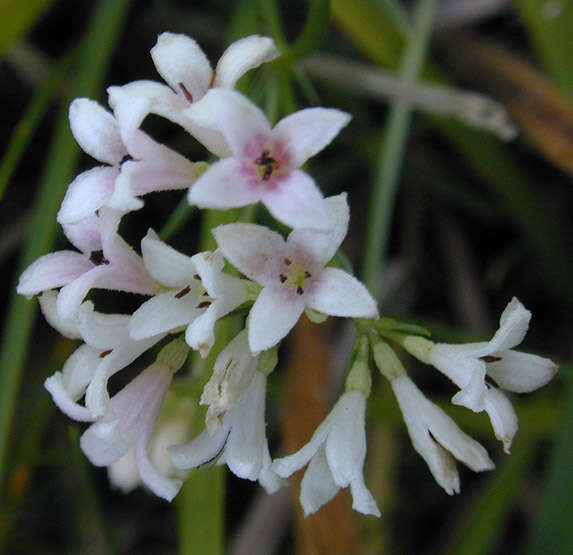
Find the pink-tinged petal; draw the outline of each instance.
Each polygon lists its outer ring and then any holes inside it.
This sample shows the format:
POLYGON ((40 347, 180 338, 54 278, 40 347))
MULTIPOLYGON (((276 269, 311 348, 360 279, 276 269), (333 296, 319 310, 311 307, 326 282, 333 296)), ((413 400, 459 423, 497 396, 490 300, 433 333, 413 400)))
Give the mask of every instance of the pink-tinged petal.
POLYGON ((188 198, 190 204, 199 206, 201 208, 226 209, 244 206, 258 202, 261 197, 260 187, 254 186, 250 183, 247 176, 242 176, 243 171, 241 162, 235 158, 227 158, 212 165, 189 189, 188 198))
POLYGON ((285 254, 285 242, 281 235, 265 227, 248 223, 237 223, 218 226, 212 230, 218 245, 226 259, 230 261, 233 265, 247 277, 264 285, 274 283, 275 271, 278 263, 285 254))
POLYGON ((57 308, 59 313, 62 318, 74 318, 78 311, 82 302, 90 290, 96 287, 98 283, 105 274, 110 272, 105 265, 94 267, 93 265, 92 268, 63 287, 60 291, 57 301, 57 308))
POLYGON ((324 266, 331 260, 340 246, 348 230, 349 216, 349 209, 347 201, 346 193, 324 199, 333 225, 331 230, 327 233, 304 228, 298 228, 293 230, 289 235, 287 239, 287 245, 296 250, 302 250, 306 252, 317 265, 324 266))
POLYGON ((249 345, 253 354, 269 349, 281 341, 288 333, 296 323, 304 310, 304 302, 298 294, 293 297, 287 294, 282 288, 276 289, 264 287, 250 311, 248 325, 249 345))
POLYGON ((189 324, 193 319, 203 313, 204 309, 197 309, 199 301, 196 291, 177 299, 177 291, 169 291, 155 296, 141 305, 132 316, 129 326, 131 337, 138 340, 171 330, 180 326, 189 324))
POLYGON ((197 270, 192 259, 182 254, 165 243, 161 241, 155 232, 150 229, 147 234, 142 240, 141 245, 144 264, 147 270, 152 277, 160 283, 171 288, 184 288, 192 283, 197 270))
POLYGON ((326 202, 311 176, 300 170, 296 170, 280 178, 274 186, 262 191, 261 200, 276 219, 292 228, 301 227, 317 230, 328 231, 333 227, 333 221, 329 214, 326 202))
POLYGON ((49 290, 42 293, 38 298, 42 312, 47 322, 53 327, 62 335, 71 339, 80 339, 81 337, 77 320, 75 318, 71 319, 65 319, 61 317, 57 310, 57 291, 49 290))
POLYGON ((95 211, 105 204, 113 192, 115 181, 119 173, 118 168, 108 167, 97 167, 80 174, 70 183, 57 215, 58 222, 62 224, 71 224, 79 221, 95 213, 95 211))
POLYGON ((521 304, 517 298, 513 297, 506 307, 500 318, 500 326, 494 336, 487 344, 488 354, 499 352, 512 348, 521 343, 526 334, 532 314, 521 304))
POLYGON ((189 104, 183 96, 177 94, 167 86, 153 81, 142 80, 133 82, 123 86, 108 87, 109 103, 113 110, 118 122, 123 141, 126 145, 130 145, 133 138, 133 134, 150 112, 166 118, 173 122, 185 127, 185 119, 181 113, 189 104))
POLYGON ((215 76, 214 87, 233 88, 240 77, 248 71, 257 67, 263 63, 271 61, 280 55, 280 54, 271 38, 257 35, 252 35, 238 40, 232 43, 225 51, 217 63, 215 76))
POLYGON ((95 251, 99 251, 103 249, 99 217, 94 213, 88 215, 79 221, 62 225, 64 233, 69 241, 79 250, 88 256, 95 251))
POLYGON ((31 296, 46 290, 64 286, 91 270, 94 266, 86 257, 76 252, 70 251, 59 251, 54 253, 50 253, 39 258, 27 268, 21 276, 17 288, 18 294, 27 296, 31 296))
POLYGON ((164 32, 159 36, 156 44, 151 50, 151 55, 158 72, 167 83, 177 92, 185 95, 190 102, 200 99, 208 89, 212 78, 212 69, 209 61, 197 43, 187 35, 164 32))
POLYGON ((324 108, 309 108, 294 113, 280 120, 273 130, 273 138, 279 138, 286 143, 294 167, 301 167, 307 159, 324 149, 350 120, 352 116, 339 110, 324 108))
POLYGON ((325 268, 314 284, 305 294, 305 302, 314 309, 329 315, 349 317, 377 318, 378 314, 376 302, 362 283, 351 275, 337 268, 325 268))
POLYGON ((184 113, 187 117, 201 127, 212 128, 213 124, 223 135, 233 154, 241 159, 246 156, 256 159, 267 144, 271 131, 267 118, 259 108, 239 93, 231 90, 219 88, 210 90, 200 102, 192 104, 184 113))
POLYGON ((73 100, 70 106, 69 112, 70 126, 75 139, 84 151, 99 161, 114 165, 118 164, 128 153, 122 141, 117 123, 113 115, 102 107, 97 102, 84 98, 73 100))

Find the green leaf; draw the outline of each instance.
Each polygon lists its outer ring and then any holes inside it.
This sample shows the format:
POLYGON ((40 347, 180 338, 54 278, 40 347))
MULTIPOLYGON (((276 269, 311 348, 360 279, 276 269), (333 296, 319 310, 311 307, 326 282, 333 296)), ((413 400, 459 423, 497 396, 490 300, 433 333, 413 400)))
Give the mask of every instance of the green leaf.
POLYGON ((51 4, 50 0, 28 0, 24 1, 18 0, 2 0, 0 7, 0 56, 3 56, 7 49, 16 41, 28 32, 45 10, 51 4))

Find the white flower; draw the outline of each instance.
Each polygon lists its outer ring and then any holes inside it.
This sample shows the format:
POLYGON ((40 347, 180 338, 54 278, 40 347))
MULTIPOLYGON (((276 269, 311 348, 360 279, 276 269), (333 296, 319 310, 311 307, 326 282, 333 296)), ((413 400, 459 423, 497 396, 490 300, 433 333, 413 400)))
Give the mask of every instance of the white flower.
POLYGON ((47 254, 39 258, 24 271, 20 278, 17 289, 18 294, 30 296, 52 289, 61 287, 57 303, 58 310, 63 319, 73 318, 84 298, 92 288, 99 288, 145 294, 154 294, 157 290, 158 286, 145 270, 142 259, 117 233, 121 213, 109 208, 102 208, 97 217, 94 213, 77 223, 63 226, 65 234, 70 241, 80 252, 65 250, 47 254))
POLYGON ((528 329, 531 313, 514 297, 507 306, 501 316, 498 330, 490 341, 458 345, 436 344, 431 347, 428 354, 429 362, 446 375, 461 389, 452 399, 453 403, 467 407, 476 412, 487 411, 492 423, 496 437, 504 443, 504 450, 508 452, 518 427, 517 418, 511 404, 505 395, 486 381, 486 376, 502 389, 520 393, 532 391, 544 385, 553 377, 557 370, 556 365, 550 360, 536 355, 517 352, 511 349, 522 341, 528 329))
POLYGON ((381 516, 374 499, 364 483, 363 468, 366 452, 365 419, 366 398, 360 391, 350 391, 342 395, 327 417, 316 430, 309 442, 297 452, 289 456, 277 459, 270 466, 279 476, 287 477, 311 461, 302 481, 300 499, 305 515, 312 514, 335 496, 339 489, 350 486, 353 499, 353 508, 361 513, 381 516))
POLYGON ((93 421, 105 412, 109 399, 107 388, 108 379, 114 374, 127 366, 166 335, 161 334, 138 341, 131 339, 128 330, 129 315, 95 313, 92 302, 83 303, 76 318, 63 319, 56 308, 57 294, 53 291, 49 291, 40 296, 40 303, 44 314, 48 322, 66 336, 73 339, 82 338, 85 342, 67 360, 61 372, 57 372, 45 380, 44 385, 51 395, 56 405, 72 419, 80 421, 93 421), (77 402, 86 395, 86 407, 77 402))
POLYGON ((250 312, 248 327, 250 349, 255 354, 276 345, 291 329, 307 306, 329 315, 356 317, 377 317, 376 303, 362 283, 341 269, 323 267, 335 254, 347 231, 349 216, 345 193, 325 200, 334 226, 331 232, 325 233, 308 229, 296 229, 291 232, 286 241, 277 233, 262 226, 245 223, 230 224, 217 227, 213 231, 218 244, 225 257, 245 275, 261 284, 263 288, 250 312))
POLYGON ((495 465, 490 459, 485 449, 477 442, 463 432, 449 416, 425 397, 407 375, 395 378, 391 383, 402 413, 415 450, 423 457, 439 485, 450 495, 460 492, 460 483, 454 457, 463 462, 474 471, 481 471, 493 469, 495 465))
POLYGON ((142 249, 144 265, 151 276, 167 289, 142 304, 133 315, 129 325, 131 334, 134 339, 141 339, 187 325, 186 338, 188 345, 197 350, 205 358, 214 342, 214 327, 217 320, 230 312, 247 300, 246 286, 241 279, 222 273, 224 261, 220 252, 203 252, 190 257, 185 256, 161 241, 153 231, 149 230, 142 242, 142 249))
POLYGON ((195 171, 192 163, 174 151, 154 141, 142 131, 137 130, 128 136, 127 141, 123 140, 116 120, 113 115, 94 101, 84 98, 73 100, 70 106, 69 116, 72 133, 83 150, 96 159, 109 165, 96 167, 80 174, 69 186, 58 214, 58 221, 62 224, 76 223, 105 205, 121 211, 137 210, 143 206, 143 202, 136 197, 155 191, 186 188, 195 180, 195 171))
POLYGON ((81 448, 92 463, 97 466, 108 466, 120 460, 133 448, 137 469, 142 482, 156 494, 170 501, 178 492, 182 484, 181 480, 169 478, 158 471, 149 460, 148 446, 165 395, 171 382, 173 374, 178 368, 161 362, 156 362, 150 366, 111 399, 104 416, 86 430, 80 440, 81 448))
POLYGON ((311 108, 299 111, 283 119, 272 129, 264 113, 245 97, 235 91, 216 89, 208 92, 202 101, 194 104, 185 111, 190 120, 207 129, 217 129, 222 133, 232 153, 230 157, 215 163, 198 179, 189 191, 189 202, 203 208, 225 209, 244 206, 261 201, 278 220, 293 228, 301 227, 325 230, 332 226, 323 196, 311 177, 300 169, 306 160, 326 147, 351 118, 348 114, 335 109, 311 108))
POLYGON ((253 376, 247 388, 245 389, 240 403, 226 412, 221 425, 211 436, 207 429, 191 442, 187 444, 171 448, 172 462, 177 468, 188 469, 216 462, 217 465, 226 464, 235 475, 250 480, 257 480, 270 494, 280 488, 281 480, 270 468, 271 461, 266 437, 264 416, 265 406, 266 376, 257 371, 253 376))
POLYGON ((271 38, 254 35, 243 38, 230 45, 221 57, 214 71, 198 44, 191 38, 180 34, 162 33, 151 52, 156 68, 169 86, 150 81, 137 81, 121 87, 110 87, 108 91, 110 104, 113 108, 125 138, 129 136, 141 123, 150 112, 164 117, 180 125, 201 142, 211 151, 220 156, 228 155, 229 151, 224 139, 219 131, 198 126, 185 116, 184 111, 191 104, 201 99, 210 88, 233 88, 238 79, 246 72, 276 58, 279 54, 271 38))

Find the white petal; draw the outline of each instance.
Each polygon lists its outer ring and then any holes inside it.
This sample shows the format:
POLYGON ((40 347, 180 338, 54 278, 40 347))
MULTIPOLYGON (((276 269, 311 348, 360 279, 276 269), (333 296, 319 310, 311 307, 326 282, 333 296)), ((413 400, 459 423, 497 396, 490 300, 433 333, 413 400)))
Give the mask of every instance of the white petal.
POLYGON ((82 173, 76 177, 68 187, 57 216, 57 221, 62 224, 67 224, 74 223, 92 214, 107 202, 113 191, 116 178, 119 173, 118 168, 106 167, 97 167, 82 173))
POLYGON ((39 296, 39 301, 42 312, 47 322, 53 327, 62 335, 71 339, 79 339, 81 336, 78 325, 77 318, 65 319, 61 317, 57 310, 57 292, 49 290, 51 291, 46 291, 39 296))
POLYGON ((485 396, 487 392, 487 388, 485 384, 485 377, 486 367, 484 361, 472 360, 473 366, 468 382, 461 388, 461 390, 452 397, 452 403, 460 406, 464 406, 475 412, 482 412, 485 408, 485 396))
POLYGON ((355 479, 350 484, 353 501, 352 508, 357 511, 363 514, 372 515, 378 517, 382 516, 378 508, 375 500, 370 491, 366 488, 362 474, 355 479))
POLYGON ((216 69, 214 87, 234 88, 237 80, 248 71, 274 59, 280 54, 271 38, 256 35, 252 35, 238 40, 232 43, 225 51, 219 60, 216 69))
POLYGON ((256 188, 250 187, 248 181, 241 178, 241 162, 235 158, 227 158, 212 165, 189 189, 188 198, 190 204, 199 206, 200 208, 225 209, 245 206, 259 201, 261 197, 260 191, 256 188))
POLYGON ((90 290, 97 287, 98 283, 105 274, 110 272, 105 265, 94 267, 66 285, 61 289, 57 299, 57 308, 62 318, 73 318, 77 313, 83 301, 90 290))
POLYGON ((230 261, 238 270, 250 279, 254 280, 264 285, 272 283, 275 277, 277 264, 285 254, 285 244, 281 235, 265 227, 247 223, 236 223, 219 226, 212 230, 218 245, 226 259, 230 261))
POLYGON ((150 229, 145 237, 142 239, 141 246, 144 264, 151 276, 160 283, 171 288, 181 288, 185 287, 193 282, 193 276, 197 271, 194 263, 191 258, 179 252, 160 240, 155 232, 150 229))
POLYGON ((487 392, 485 399, 485 407, 491 422, 496 438, 503 442, 504 452, 509 453, 513 439, 518 429, 518 420, 514 409, 511 403, 504 393, 498 389, 492 387, 487 392))
POLYGON ((270 468, 271 464, 271 460, 267 442, 265 441, 263 453, 263 465, 259 475, 259 482, 261 485, 269 495, 274 493, 280 489, 284 485, 285 481, 280 477, 270 468))
POLYGON ((73 251, 59 251, 54 253, 50 253, 41 257, 29 266, 20 277, 17 289, 18 294, 31 296, 43 291, 60 287, 69 283, 94 268, 93 264, 85 256, 73 251))
POLYGON ((325 201, 332 225, 328 233, 304 228, 294 229, 289 235, 287 239, 287 245, 303 249, 309 253, 316 262, 322 266, 326 265, 332 258, 340 246, 348 230, 349 218, 349 211, 346 192, 335 196, 326 198, 325 201))
POLYGON ((264 287, 250 311, 248 323, 249 343, 253 355, 272 347, 281 341, 295 325, 304 310, 304 300, 299 296, 289 299, 282 288, 264 287))
POLYGON ((114 165, 119 163, 128 152, 122 142, 117 123, 113 115, 94 101, 84 98, 73 100, 70 106, 69 112, 70 126, 75 139, 84 151, 99 161, 114 165))
POLYGON ((254 147, 258 152, 258 147, 264 147, 271 133, 270 126, 264 113, 254 104, 239 93, 231 90, 219 88, 209 90, 201 102, 192 104, 185 112, 186 116, 197 125, 208 128, 213 128, 213 126, 221 132, 234 155, 242 159, 254 147))
POLYGON ((212 437, 205 430, 191 442, 183 445, 174 446, 169 448, 173 464, 176 468, 183 469, 190 469, 210 463, 217 459, 221 454, 230 433, 229 425, 223 425, 212 437))
POLYGON ((130 449, 125 455, 118 460, 108 466, 108 478, 112 487, 120 490, 124 493, 127 493, 131 491, 141 484, 140 476, 135 463, 135 453, 134 449, 130 449))
POLYGON ((337 415, 325 444, 327 460, 334 480, 340 487, 347 487, 352 480, 362 475, 362 469, 366 455, 365 414, 366 401, 364 395, 357 391, 351 391, 342 395, 332 411, 337 415))
POLYGON ((324 108, 308 108, 294 113, 282 119, 273 129, 273 137, 279 137, 287 144, 287 148, 291 156, 294 167, 301 167, 307 159, 324 149, 350 120, 352 116, 339 110, 324 108))
POLYGON ((77 421, 86 422, 90 422, 95 419, 87 408, 80 405, 72 399, 68 392, 64 383, 62 373, 57 372, 45 380, 44 386, 51 395, 54 402, 59 409, 71 418, 77 421))
POLYGON ((503 389, 519 393, 530 392, 535 390, 549 382, 553 377, 557 371, 557 366, 549 359, 534 355, 510 350, 503 352, 501 360, 489 363, 487 363, 487 374, 493 378, 498 386, 503 389))
POLYGON ((128 324, 130 315, 110 314, 95 312, 93 302, 87 302, 83 304, 78 312, 78 327, 81 335, 85 342, 91 346, 102 351, 119 347, 129 342, 128 324))
POLYGON ((197 309, 198 297, 196 291, 177 299, 178 291, 172 290, 155 296, 144 303, 136 310, 131 319, 129 326, 131 337, 138 340, 153 336, 160 333, 169 331, 180 326, 189 324, 195 318, 203 313, 204 309, 197 309))
POLYGON ((531 314, 514 296, 505 309, 500 318, 500 326, 492 339, 488 342, 488 354, 500 352, 512 348, 521 343, 528 329, 531 314))
POLYGON ((294 170, 287 175, 278 179, 273 187, 264 191, 261 200, 275 218, 291 227, 305 227, 310 229, 326 231, 331 229, 334 223, 329 215, 327 204, 320 191, 310 176, 301 170, 294 170))
POLYGON ((305 516, 312 514, 325 504, 332 500, 338 492, 340 488, 335 482, 328 466, 325 453, 324 446, 321 446, 313 457, 303 477, 301 485, 300 501, 304 511, 305 516))
POLYGON ((175 91, 183 93, 182 85, 191 97, 188 101, 198 100, 206 93, 212 78, 212 71, 210 63, 196 41, 185 35, 165 32, 159 35, 156 45, 151 50, 151 55, 158 72, 163 78, 175 91))
POLYGON ((74 223, 62 224, 63 231, 69 241, 80 251, 88 255, 92 252, 102 250, 103 246, 102 241, 101 222, 99 217, 94 213, 90 213, 74 223))
POLYGON ((314 309, 324 313, 336 316, 355 317, 376 318, 378 314, 376 302, 362 283, 348 273, 336 268, 325 268, 320 274, 315 283, 305 294, 305 302, 314 309))

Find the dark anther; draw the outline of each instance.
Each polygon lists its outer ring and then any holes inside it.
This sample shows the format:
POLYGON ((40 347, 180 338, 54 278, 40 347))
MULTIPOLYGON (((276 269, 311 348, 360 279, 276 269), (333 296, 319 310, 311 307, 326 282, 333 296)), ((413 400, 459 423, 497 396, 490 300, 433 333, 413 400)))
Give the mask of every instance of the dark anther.
POLYGON ((284 264, 288 266, 291 265, 292 261, 288 258, 285 258, 284 260, 284 264))
POLYGON ((204 301, 200 303, 197 306, 198 310, 200 308, 205 308, 211 305, 211 301, 204 301))
POLYGON ((179 299, 183 297, 188 294, 191 290, 192 289, 188 286, 187 286, 184 288, 175 295, 175 298, 179 299))
POLYGON ((193 98, 191 94, 186 88, 182 82, 181 82, 178 84, 187 100, 191 103, 193 102, 193 98))
POLYGON ((502 357, 500 357, 492 355, 486 355, 478 358, 481 358, 479 359, 487 363, 495 362, 498 361, 502 360, 502 357))
POLYGON ((208 88, 212 88, 214 85, 215 80, 216 76, 216 72, 214 69, 212 72, 212 76, 210 81, 209 86, 208 88))
POLYGON ((209 293, 207 291, 203 291, 201 294, 201 296, 209 296, 209 293))
POLYGON ((120 164, 121 165, 123 165, 125 162, 133 160, 133 157, 131 155, 127 154, 121 159, 120 164))
POLYGON ((287 280, 287 276, 283 275, 285 274, 280 274, 279 279, 281 283, 283 283, 287 280))
POLYGON ((304 292, 303 288, 301 286, 297 286, 297 287, 296 291, 298 295, 302 295, 304 292))
POLYGON ((305 278, 309 278, 311 277, 311 273, 307 271, 304 272, 305 278))
POLYGON ((101 353, 100 353, 99 357, 101 358, 104 358, 111 353, 113 349, 108 349, 110 350, 106 350, 101 353))
POLYGON ((268 180, 272 174, 274 170, 278 167, 276 160, 270 156, 270 152, 268 150, 264 150, 260 157, 254 161, 258 166, 264 166, 264 172, 262 176, 262 180, 268 180))
POLYGON ((201 277, 197 274, 195 274, 193 275, 194 279, 195 279, 199 281, 201 281, 201 277))
POLYGON ((111 263, 105 258, 103 254, 103 250, 99 250, 97 251, 91 251, 89 259, 93 264, 97 265, 107 264, 111 263))

